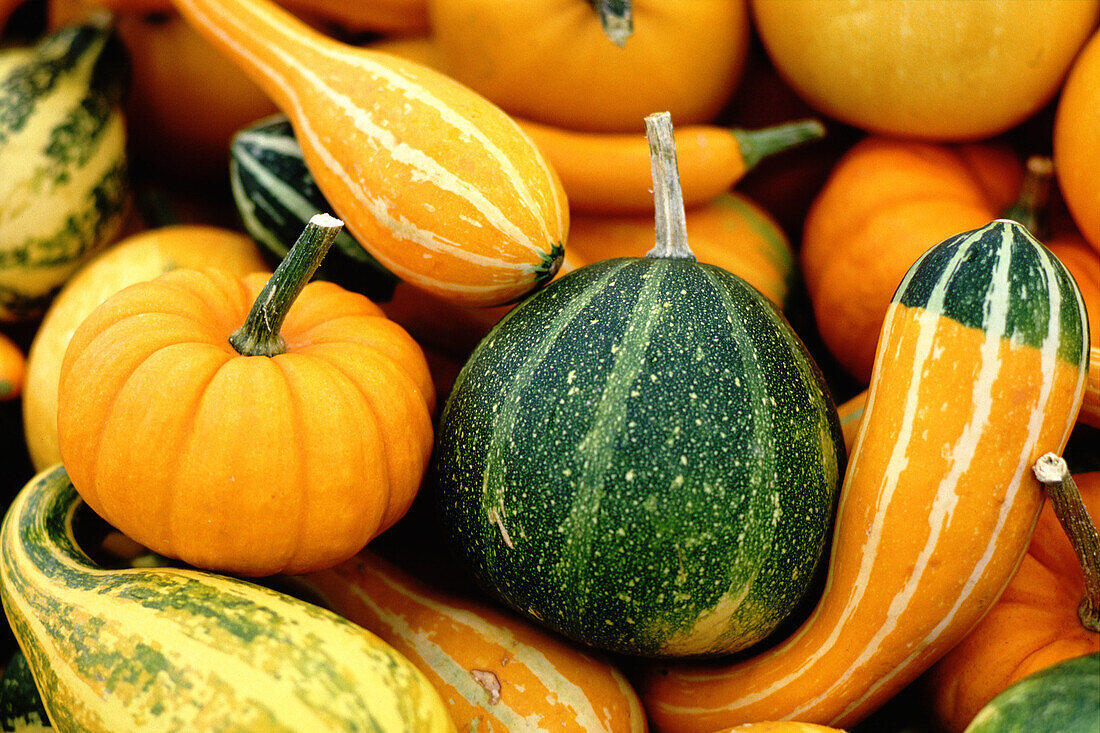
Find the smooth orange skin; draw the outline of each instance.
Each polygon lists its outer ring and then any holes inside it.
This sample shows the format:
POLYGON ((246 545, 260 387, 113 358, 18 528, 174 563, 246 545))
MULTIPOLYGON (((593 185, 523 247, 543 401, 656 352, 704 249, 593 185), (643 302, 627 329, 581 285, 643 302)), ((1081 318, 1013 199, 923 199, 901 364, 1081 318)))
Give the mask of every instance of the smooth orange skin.
POLYGON ((837 119, 875 133, 937 141, 977 140, 991 137, 1024 121, 1054 97, 1076 53, 1096 26, 1100 3, 1092 0, 892 0, 752 0, 752 12, 758 34, 779 72, 812 107, 837 119))
POLYGON ((618 132, 641 130, 645 115, 668 110, 675 125, 708 122, 716 116, 735 89, 743 71, 750 39, 749 14, 745 0, 634 0, 634 32, 621 49, 604 35, 597 13, 586 0, 430 0, 430 19, 442 61, 450 74, 516 116, 575 130, 618 132))
POLYGON ((18 398, 23 392, 26 373, 26 357, 22 350, 7 334, 0 333, 0 401, 6 401, 18 398))
MULTIPOLYGON (((1027 466, 1044 453, 1064 448, 1076 407, 1081 368, 1059 360, 1050 372, 1051 394, 1030 456, 1020 456, 1045 378, 1038 350, 1001 341, 997 358, 1001 370, 989 390, 997 420, 982 427, 979 447, 954 482, 944 450, 965 434, 969 443, 975 363, 936 357, 914 365, 922 319, 920 310, 892 304, 879 351, 879 371, 842 486, 826 585, 812 615, 788 639, 752 658, 726 665, 684 665, 650 670, 639 692, 658 729, 671 733, 703 733, 738 723, 789 718, 842 727, 853 725, 905 687, 967 635, 1007 586, 1025 552, 1043 501, 1042 489, 1029 471, 1016 478, 1022 459, 1027 466), (892 458, 907 410, 913 421, 905 447, 905 463, 894 468, 892 458), (920 373, 920 391, 909 398, 910 383, 920 373), (909 599, 895 609, 895 598, 909 599)), ((976 353, 985 335, 945 318, 936 318, 934 342, 954 354, 976 353)))
MULTIPOLYGON (((966 638, 930 670, 925 682, 934 715, 945 731, 962 732, 984 705, 1011 684, 1034 672, 1069 658, 1100 652, 1100 633, 1085 628, 1078 618, 1077 609, 1085 593, 1084 577, 1077 557, 1049 502, 1041 513, 1027 554, 1013 579, 989 613, 966 638)), ((1078 473, 1074 477, 1093 522, 1100 523, 1100 472, 1078 473)))
MULTIPOLYGON (((780 307, 785 304, 794 267, 794 257, 787 239, 778 225, 766 211, 745 196, 731 192, 719 196, 705 204, 686 209, 688 244, 698 261, 720 266, 741 277, 780 307)), ((574 215, 562 270, 563 273, 597 261, 619 257, 642 257, 653 247, 655 242, 653 214, 645 216, 574 215)))
POLYGON ((432 443, 433 386, 424 356, 415 342, 366 298, 326 282, 310 282, 289 310, 282 331, 287 351, 274 357, 242 356, 228 343, 268 278, 265 272, 238 278, 220 270, 177 270, 118 292, 97 308, 74 333, 62 364, 58 401, 58 438, 62 458, 75 487, 94 511, 134 540, 156 552, 203 568, 249 576, 304 572, 333 565, 351 556, 408 510, 421 481, 432 443))
POLYGON ((646 719, 636 694, 619 671, 605 659, 546 632, 514 614, 495 607, 470 594, 450 590, 428 578, 415 577, 367 550, 333 568, 301 577, 299 581, 327 607, 379 636, 422 670, 445 701, 458 730, 509 733, 508 724, 498 716, 486 690, 476 688, 471 696, 465 671, 457 682, 454 671, 431 655, 424 655, 419 641, 426 638, 463 669, 491 673, 500 685, 500 698, 539 730, 584 733, 596 733, 583 726, 571 704, 584 700, 601 715, 602 731, 644 732, 646 719), (524 652, 534 650, 546 659, 544 668, 534 670, 524 663, 524 652), (556 679, 547 680, 546 673, 551 668, 556 679))
POLYGON ((852 377, 864 384, 869 383, 877 339, 890 300, 911 264, 926 250, 951 235, 986 225, 1017 197, 1024 169, 1013 153, 1003 148, 982 144, 950 146, 870 136, 855 144, 837 163, 806 215, 800 254, 802 274, 810 296, 818 329, 829 351, 852 377))
POLYGON ((1100 34, 1094 34, 1075 62, 1064 85, 1056 110, 1053 143, 1053 156, 1057 179, 1065 201, 1081 233, 1096 251, 1100 253, 1100 179, 1096 173, 1100 164, 1100 135, 1096 134, 1100 126, 1100 34))
POLYGON ((268 269, 255 243, 245 234, 218 227, 202 225, 174 225, 138 232, 120 240, 82 266, 64 285, 52 302, 36 331, 28 352, 26 382, 22 411, 25 440, 33 464, 39 472, 62 460, 57 441, 57 417, 58 383, 64 353, 76 328, 103 301, 128 285, 151 279, 176 268, 214 267, 240 276, 268 269))

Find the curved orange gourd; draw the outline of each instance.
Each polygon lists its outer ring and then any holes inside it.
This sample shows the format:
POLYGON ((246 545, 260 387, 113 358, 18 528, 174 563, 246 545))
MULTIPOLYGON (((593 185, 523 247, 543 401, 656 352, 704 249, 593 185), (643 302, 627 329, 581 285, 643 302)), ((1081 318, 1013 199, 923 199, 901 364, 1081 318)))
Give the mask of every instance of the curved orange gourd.
POLYGON ((877 337, 891 298, 909 266, 926 250, 952 233, 973 229, 989 221, 1014 200, 1020 188, 1024 169, 1014 154, 1002 148, 976 144, 952 146, 869 137, 854 145, 838 162, 807 213, 800 252, 801 271, 810 296, 818 329, 829 351, 852 377, 864 384, 869 382, 877 337))
MULTIPOLYGON (((1015 576, 1001 597, 975 629, 931 669, 926 679, 926 687, 937 722, 947 731, 963 731, 985 704, 1010 685, 1034 672, 1070 658, 1100 652, 1100 633, 1083 626, 1078 616, 1078 607, 1086 591, 1080 563, 1049 501, 1041 513, 1027 554, 1015 576)), ((1074 475, 1082 499, 1094 523, 1100 523, 1100 471, 1074 475)))
POLYGON ((316 32, 268 0, 173 0, 180 11, 205 37, 239 64, 270 95, 291 120, 307 164, 321 191, 358 240, 390 271, 407 282, 452 301, 472 305, 498 305, 516 300, 551 278, 559 265, 568 228, 568 207, 559 181, 536 147, 500 109, 443 74, 389 55, 342 44, 316 32))
POLYGON ((430 0, 430 21, 441 60, 446 72, 516 116, 570 129, 609 132, 638 130, 643 140, 642 121, 647 114, 668 110, 679 132, 683 125, 712 121, 735 90, 745 65, 750 38, 750 22, 746 0, 633 0, 633 32, 620 48, 607 37, 590 0, 430 0))
POLYGON ((636 694, 625 677, 612 664, 472 595, 448 591, 411 575, 368 550, 330 569, 297 578, 322 604, 379 636, 421 670, 444 699, 457 729, 505 733, 512 731, 554 731, 582 733, 638 733, 646 731, 645 715, 636 694))
POLYGON ((868 402, 842 486, 826 586, 810 617, 788 639, 750 659, 726 664, 690 664, 652 668, 641 690, 643 702, 659 730, 707 732, 742 721, 791 719, 843 727, 855 724, 907 685, 968 634, 1007 585, 1025 552, 1044 496, 1031 467, 1042 454, 1061 451, 1073 425, 1084 387, 1087 324, 1082 304, 1063 268, 1015 222, 999 221, 940 243, 912 267, 890 307, 882 330, 868 402), (1021 298, 1019 277, 1028 280, 1028 296, 1021 298), (1038 319, 1028 326, 1017 317, 1025 312, 1038 319), (1035 305, 1040 290, 1050 302, 1035 305))
MULTIPOLYGON (((63 461, 76 488, 94 511, 143 546, 203 568, 247 575, 302 572, 328 566, 348 558, 407 511, 422 479, 432 442, 433 387, 423 353, 411 338, 365 297, 320 280, 306 285, 288 311, 269 312, 270 304, 288 305, 284 297, 264 290, 268 275, 258 272, 241 279, 224 271, 179 269, 115 293, 84 320, 72 337, 61 368, 58 398, 58 440, 63 461)), ((292 249, 271 281, 300 287, 309 276, 292 249)))
POLYGON ((1100 137, 1095 133, 1100 127, 1100 33, 1096 33, 1081 52, 1066 79, 1057 107, 1053 135, 1053 157, 1062 194, 1078 228, 1094 249, 1100 253, 1100 182, 1096 176, 1097 162, 1100 158, 1100 137))
POLYGON ((21 348, 6 334, 0 333, 0 401, 12 400, 22 396, 26 374, 26 357, 21 348))
MULTIPOLYGON (((745 196, 731 192, 718 196, 709 202, 685 210, 689 242, 698 261, 719 266, 741 277, 782 308, 785 304, 794 273, 794 256, 785 234, 766 211, 745 196)), ((619 257, 639 257, 645 255, 655 244, 653 217, 644 216, 577 215, 573 217, 568 247, 562 271, 566 272, 597 261, 619 257)))
POLYGON ((1055 95, 1075 55, 1096 26, 1100 5, 1096 0, 1013 0, 1009 2, 973 2, 960 0, 752 0, 754 24, 765 49, 782 76, 815 110, 877 134, 937 141, 983 140, 1010 129, 1038 111, 1055 95))

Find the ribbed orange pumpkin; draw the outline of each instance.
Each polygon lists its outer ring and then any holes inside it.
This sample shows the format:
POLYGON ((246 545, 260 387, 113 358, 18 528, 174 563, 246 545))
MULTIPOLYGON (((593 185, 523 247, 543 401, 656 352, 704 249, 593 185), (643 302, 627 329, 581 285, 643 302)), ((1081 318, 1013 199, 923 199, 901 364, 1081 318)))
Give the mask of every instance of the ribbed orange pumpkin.
POLYGON ((366 298, 324 281, 303 285, 319 262, 309 244, 330 244, 340 223, 330 217, 317 217, 272 277, 273 289, 266 288, 262 272, 240 279, 220 270, 177 270, 120 291, 95 310, 74 333, 62 365, 58 401, 58 439, 63 461, 78 492, 99 515, 145 547, 197 566, 244 575, 303 572, 330 566, 349 557, 406 512, 419 486, 433 438, 430 416, 435 397, 424 355, 415 342, 366 298))
MULTIPOLYGON (((1028 552, 1015 576, 1001 597, 977 627, 931 670, 926 680, 931 703, 939 723, 948 731, 962 731, 986 703, 1011 684, 1037 671, 1069 658, 1100 652, 1100 633, 1084 627, 1078 616, 1078 607, 1086 591, 1080 563, 1049 501, 1039 519, 1028 552)), ((1074 475, 1081 496, 1094 522, 1100 521, 1100 471, 1074 475)))

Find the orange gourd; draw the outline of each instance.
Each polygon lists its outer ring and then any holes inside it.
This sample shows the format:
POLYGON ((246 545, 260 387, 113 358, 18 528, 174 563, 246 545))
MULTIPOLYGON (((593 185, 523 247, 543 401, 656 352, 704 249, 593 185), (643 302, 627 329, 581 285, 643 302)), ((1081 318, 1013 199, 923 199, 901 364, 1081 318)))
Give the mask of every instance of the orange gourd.
MULTIPOLYGON (((794 272, 794 256, 784 233, 768 212, 746 197, 730 191, 706 203, 685 210, 689 241, 698 261, 720 266, 741 277, 782 308, 785 304, 794 272)), ((649 251, 655 244, 653 217, 644 216, 577 215, 572 218, 570 236, 562 272, 568 271, 597 261, 619 257, 639 257, 649 251)))
POLYGON ((1100 136, 1096 132, 1100 127, 1100 33, 1096 33, 1081 52, 1067 78, 1057 105, 1053 135, 1053 157, 1062 194, 1080 231, 1095 250, 1100 252, 1100 182, 1097 177, 1097 163, 1100 159, 1100 136))
POLYGON ((0 0, 0 30, 3 30, 10 16, 25 0, 0 0))
POLYGON ((270 280, 261 272, 240 279, 224 271, 178 269, 115 294, 97 308, 74 333, 62 363, 58 397, 58 439, 61 454, 73 484, 90 507, 107 521, 152 551, 201 567, 244 575, 298 573, 330 566, 351 556, 407 511, 422 479, 432 442, 433 388, 424 356, 415 342, 366 298, 324 281, 305 284, 340 227, 340 221, 318 214, 270 280))
POLYGON ((430 0, 430 21, 445 71, 516 116, 570 129, 607 132, 639 130, 646 114, 668 110, 679 127, 713 120, 736 88, 744 67, 750 40, 750 22, 746 0, 633 0, 633 31, 621 47, 609 40, 592 2, 579 0, 430 0))
MULTIPOLYGON (((1096 0, 1014 0, 1001 2, 960 0, 752 0, 753 19, 763 45, 781 75, 815 110, 874 133, 936 141, 980 140, 1001 133, 1031 117, 1055 95, 1076 53, 1096 26, 1100 5, 1096 0)), ((1095 122, 1081 130, 1095 129, 1095 122)))
POLYGON ((795 721, 769 721, 767 722, 750 723, 720 730, 713 733, 844 733, 841 729, 809 723, 803 723, 795 721))
POLYGON ((991 220, 1017 197, 1024 171, 1014 154, 1002 148, 981 144, 946 146, 869 136, 854 145, 839 161, 807 213, 800 254, 802 272, 820 334, 827 348, 849 374, 864 385, 869 382, 878 334, 890 299, 911 263, 931 246, 955 232, 976 228, 991 220))
POLYGON ((944 241, 914 264, 891 304, 882 329, 867 406, 842 485, 825 588, 811 615, 788 638, 752 657, 718 664, 685 664, 651 668, 640 690, 645 707, 660 731, 704 733, 743 721, 789 719, 845 727, 858 722, 911 682, 966 635, 1005 588, 1025 552, 1044 497, 1030 468, 1042 454, 1064 448, 1079 407, 1084 383, 1087 326, 1081 302, 1064 270, 1017 222, 999 221, 944 241), (1015 308, 1037 319, 1030 327, 1003 317, 1015 308), (1028 272, 1026 300, 1006 272, 1011 263, 1016 279, 1028 272))
POLYGON ((476 593, 447 589, 446 584, 414 576, 367 550, 332 568, 295 579, 325 606, 381 637, 427 676, 444 701, 458 730, 503 733, 520 730, 589 733, 637 733, 646 731, 645 715, 636 694, 625 677, 606 660, 557 637, 510 612, 484 603, 476 593))
POLYGON ((22 408, 24 435, 32 463, 38 472, 61 461, 57 440, 57 415, 58 383, 63 357, 73 333, 83 320, 103 301, 126 286, 151 279, 176 268, 216 268, 240 276, 268 269, 257 247, 247 235, 218 227, 202 225, 173 225, 143 231, 124 238, 90 260, 68 279, 50 305, 34 334, 27 357, 26 380, 22 408))
POLYGON ((389 55, 340 43, 317 32, 267 0, 173 0, 194 27, 249 74, 290 118, 305 160, 319 188, 355 237, 391 272, 407 282, 452 301, 470 305, 498 305, 514 301, 550 279, 559 267, 568 227, 568 207, 559 180, 535 146, 501 110, 452 79, 420 65, 389 55))
MULTIPOLYGON (((1093 629, 1085 627, 1078 615, 1078 607, 1087 590, 1081 563, 1055 512, 1053 502, 1048 502, 1040 515, 1028 552, 1016 574, 999 600, 975 629, 931 669, 925 681, 932 708, 938 723, 947 731, 963 731, 982 707, 1008 686, 1032 673, 1064 660, 1100 651, 1100 627, 1093 629)), ((1074 475, 1085 506, 1094 523, 1100 522, 1100 471, 1074 475)), ((1099 564, 1091 572, 1100 571, 1099 564)))
POLYGON ((0 401, 12 400, 20 397, 23 391, 26 372, 26 357, 21 348, 6 334, 0 333, 0 401))

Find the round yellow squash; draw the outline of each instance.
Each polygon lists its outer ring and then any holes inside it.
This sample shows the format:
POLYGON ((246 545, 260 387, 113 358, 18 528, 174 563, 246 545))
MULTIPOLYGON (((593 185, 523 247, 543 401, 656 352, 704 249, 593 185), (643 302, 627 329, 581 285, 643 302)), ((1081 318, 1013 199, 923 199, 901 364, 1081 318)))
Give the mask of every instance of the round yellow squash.
POLYGON ((1052 99, 1078 51, 1097 24, 1100 2, 1088 0, 753 0, 752 8, 760 38, 780 74, 814 109, 871 132, 934 140, 972 140, 990 137, 1023 121, 1052 99))

